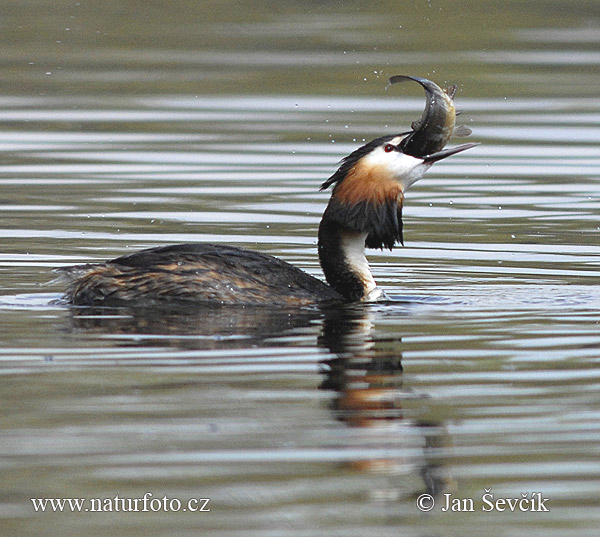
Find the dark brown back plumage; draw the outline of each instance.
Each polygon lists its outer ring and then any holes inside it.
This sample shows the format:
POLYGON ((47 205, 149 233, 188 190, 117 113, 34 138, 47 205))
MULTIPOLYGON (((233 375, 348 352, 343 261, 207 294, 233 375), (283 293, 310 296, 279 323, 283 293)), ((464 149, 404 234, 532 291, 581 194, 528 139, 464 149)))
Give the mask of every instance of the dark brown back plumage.
POLYGON ((271 256, 226 245, 196 243, 154 248, 118 258, 105 263, 80 265, 57 270, 70 281, 64 298, 76 305, 117 306, 133 303, 150 305, 168 303, 220 303, 247 305, 269 305, 274 304, 295 306, 320 302, 343 301, 342 297, 328 285, 292 265, 271 256))

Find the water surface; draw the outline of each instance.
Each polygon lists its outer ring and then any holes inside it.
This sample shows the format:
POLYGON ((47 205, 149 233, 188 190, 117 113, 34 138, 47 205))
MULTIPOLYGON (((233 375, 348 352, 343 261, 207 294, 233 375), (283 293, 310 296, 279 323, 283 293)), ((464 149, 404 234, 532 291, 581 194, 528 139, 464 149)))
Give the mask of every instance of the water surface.
POLYGON ((599 447, 600 259, 600 105, 596 99, 599 33, 594 7, 572 9, 575 2, 510 2, 501 8, 451 0, 416 3, 409 9, 385 1, 369 9, 357 1, 340 8, 310 1, 306 7, 257 1, 251 8, 226 10, 222 3, 151 5, 132 3, 6 3, 6 43, 2 50, 0 202, 0 382, 3 398, 0 443, 0 516, 3 535, 199 535, 232 536, 479 535, 482 526, 495 535, 584 536, 598 533, 599 447), (102 260, 146 247, 193 241, 229 243, 273 254, 319 277, 315 233, 329 194, 318 190, 342 158, 369 138, 404 131, 425 105, 420 87, 408 84, 385 90, 386 77, 400 72, 428 76, 441 84, 458 82, 460 117, 483 145, 436 165, 406 196, 404 248, 369 254, 375 277, 394 302, 337 309, 276 310, 257 308, 218 308, 178 314, 121 309, 99 312, 56 305, 62 286, 52 282, 52 267, 102 260), (210 499, 210 512, 35 512, 30 498, 140 499, 148 492, 153 498, 210 499), (549 512, 483 511, 485 490, 502 499, 542 494, 549 512), (443 512, 444 494, 473 501, 474 511, 443 512), (438 503, 428 514, 417 509, 417 497, 429 493, 438 503))

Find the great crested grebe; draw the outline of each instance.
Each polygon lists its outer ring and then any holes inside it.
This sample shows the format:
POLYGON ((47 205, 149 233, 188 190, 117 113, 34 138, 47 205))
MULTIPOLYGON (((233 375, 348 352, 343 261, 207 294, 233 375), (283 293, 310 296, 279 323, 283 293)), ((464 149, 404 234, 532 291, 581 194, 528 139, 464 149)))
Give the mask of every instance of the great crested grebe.
POLYGON ((321 191, 333 185, 333 191, 320 223, 318 235, 318 255, 328 284, 273 256, 231 246, 202 243, 182 244, 148 249, 102 263, 73 266, 57 269, 69 282, 64 298, 72 304, 99 306, 191 304, 288 305, 294 306, 330 302, 375 301, 384 295, 377 287, 364 254, 364 248, 393 248, 396 243, 402 243, 402 208, 405 191, 427 171, 433 163, 477 145, 470 143, 442 150, 452 135, 469 134, 469 129, 455 130, 455 110, 453 102, 456 85, 443 90, 433 82, 423 78, 399 75, 390 79, 391 84, 407 80, 417 81, 426 91, 426 107, 421 119, 412 124, 412 130, 401 134, 382 136, 362 146, 343 159, 338 170, 321 186, 321 191))

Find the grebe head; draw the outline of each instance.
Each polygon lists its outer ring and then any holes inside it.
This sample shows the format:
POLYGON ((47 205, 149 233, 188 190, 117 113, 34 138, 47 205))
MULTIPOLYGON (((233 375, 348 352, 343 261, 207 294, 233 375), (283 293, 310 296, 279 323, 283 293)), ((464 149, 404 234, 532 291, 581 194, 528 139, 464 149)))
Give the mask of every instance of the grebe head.
POLYGON ((389 80, 391 84, 406 80, 415 80, 426 89, 427 103, 422 118, 412 124, 412 131, 377 138, 359 148, 344 159, 336 172, 321 186, 321 190, 334 186, 331 199, 324 216, 332 219, 348 230, 367 233, 366 246, 372 248, 392 248, 398 242, 402 242, 402 228, 401 211, 406 190, 423 176, 435 162, 478 145, 471 143, 443 150, 453 133, 463 136, 470 134, 470 130, 465 128, 454 129, 456 113, 453 102, 456 86, 443 90, 427 79, 397 75, 389 80))
POLYGON ((425 89, 427 100, 426 107, 421 119, 413 123, 411 131, 395 135, 382 136, 362 146, 343 159, 337 171, 322 185, 321 191, 333 185, 333 191, 319 228, 319 257, 327 280, 331 286, 350 300, 372 300, 380 296, 364 255, 364 248, 393 248, 395 244, 402 243, 402 207, 406 190, 423 176, 428 169, 436 162, 477 145, 473 142, 448 149, 443 149, 452 135, 469 135, 471 130, 464 128, 455 129, 456 113, 453 102, 456 86, 443 90, 431 81, 417 77, 397 76, 390 79, 392 84, 406 80, 416 81, 425 89))

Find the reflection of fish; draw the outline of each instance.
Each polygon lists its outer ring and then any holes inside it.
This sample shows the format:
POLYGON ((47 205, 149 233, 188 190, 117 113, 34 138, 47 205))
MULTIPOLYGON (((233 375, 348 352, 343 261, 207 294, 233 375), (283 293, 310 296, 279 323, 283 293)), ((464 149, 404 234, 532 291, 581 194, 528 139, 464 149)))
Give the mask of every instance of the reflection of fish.
POLYGON ((65 299, 76 305, 112 306, 117 305, 147 305, 171 303, 264 305, 279 304, 291 306, 326 302, 369 301, 381 298, 382 292, 377 288, 364 253, 365 248, 391 248, 403 239, 401 214, 405 191, 427 171, 434 162, 470 148, 477 144, 466 144, 449 149, 443 149, 454 131, 455 112, 452 100, 454 89, 445 93, 434 83, 423 78, 398 76, 391 78, 391 84, 406 79, 415 80, 425 88, 427 95, 426 109, 420 121, 414 123, 411 133, 384 136, 369 142, 345 158, 338 169, 322 186, 322 190, 333 186, 332 196, 321 220, 318 243, 319 257, 328 285, 293 266, 271 256, 225 245, 203 244, 186 244, 151 249, 118 258, 105 263, 59 269, 69 280, 65 299))
POLYGON ((414 121, 410 127, 414 130, 401 142, 403 153, 417 157, 425 157, 443 149, 452 136, 468 136, 472 131, 464 126, 455 127, 456 112, 453 100, 457 89, 457 85, 452 85, 444 90, 429 80, 419 77, 399 75, 390 78, 390 84, 400 83, 409 80, 415 81, 422 85, 426 92, 426 107, 420 120, 414 121))

